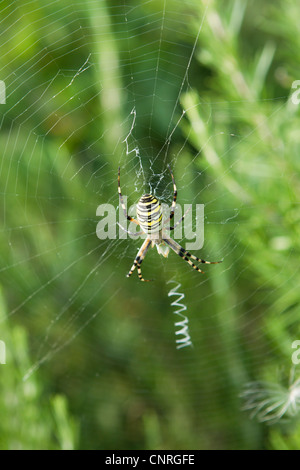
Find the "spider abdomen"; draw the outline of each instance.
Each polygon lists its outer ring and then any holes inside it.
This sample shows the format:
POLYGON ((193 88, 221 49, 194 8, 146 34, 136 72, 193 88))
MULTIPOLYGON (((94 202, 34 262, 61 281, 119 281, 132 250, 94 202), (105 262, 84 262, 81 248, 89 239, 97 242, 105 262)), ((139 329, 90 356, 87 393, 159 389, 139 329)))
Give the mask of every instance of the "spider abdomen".
POLYGON ((137 205, 137 218, 141 228, 145 233, 156 233, 162 230, 162 209, 161 204, 158 199, 154 196, 149 194, 144 194, 140 199, 137 205))

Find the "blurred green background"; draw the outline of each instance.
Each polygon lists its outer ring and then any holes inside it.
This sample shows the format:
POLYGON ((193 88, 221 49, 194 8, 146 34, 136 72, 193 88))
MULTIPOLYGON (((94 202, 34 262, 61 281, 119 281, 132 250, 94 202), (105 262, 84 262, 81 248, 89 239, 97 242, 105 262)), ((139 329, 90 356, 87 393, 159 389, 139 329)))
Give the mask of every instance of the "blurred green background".
POLYGON ((297 416, 270 426, 244 412, 241 395, 248 381, 264 381, 288 387, 293 341, 300 339, 299 240, 300 205, 300 119, 299 106, 291 101, 292 83, 300 77, 299 4, 295 1, 174 1, 61 1, 2 2, 1 20, 0 77, 6 85, 6 104, 1 104, 1 233, 0 258, 1 288, 0 339, 6 343, 6 364, 0 365, 0 449, 298 449, 300 438, 297 416), (209 260, 224 259, 223 264, 205 267, 205 276, 195 272, 173 254, 165 261, 152 249, 143 265, 144 276, 157 282, 141 284, 136 275, 126 278, 141 241, 127 240, 98 240, 96 232, 98 204, 108 203, 118 206, 117 169, 121 164, 123 192, 131 205, 151 187, 164 202, 172 203, 172 187, 166 163, 172 163, 181 203, 205 203, 205 243, 200 255, 209 260), (193 347, 176 349, 174 298, 169 296, 171 278, 181 284, 193 347), (135 127, 130 134, 134 108, 136 113, 135 127))

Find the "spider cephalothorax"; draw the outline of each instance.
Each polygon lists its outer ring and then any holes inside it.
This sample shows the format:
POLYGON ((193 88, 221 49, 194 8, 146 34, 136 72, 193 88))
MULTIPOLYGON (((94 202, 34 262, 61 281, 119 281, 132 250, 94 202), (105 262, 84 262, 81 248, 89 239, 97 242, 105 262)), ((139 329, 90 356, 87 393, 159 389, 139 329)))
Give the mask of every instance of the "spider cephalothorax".
MULTIPOLYGON (((210 264, 216 264, 222 261, 212 262, 203 260, 191 254, 178 244, 175 240, 171 238, 169 232, 175 228, 170 226, 170 222, 173 218, 177 199, 177 191, 174 176, 169 166, 173 185, 173 200, 169 217, 167 221, 168 226, 163 223, 162 207, 160 201, 154 196, 150 194, 146 194, 141 197, 137 205, 137 220, 128 215, 126 209, 123 199, 120 183, 120 166, 118 172, 118 190, 120 202, 127 220, 139 225, 142 231, 134 233, 129 232, 120 225, 122 229, 134 236, 138 236, 145 233, 147 235, 145 240, 136 257, 127 277, 130 277, 136 267, 140 281, 149 281, 142 278, 141 268, 141 264, 145 257, 150 246, 156 246, 159 254, 167 257, 171 249, 186 261, 197 271, 203 273, 191 260, 192 259, 201 263, 210 264)), ((177 222, 181 223, 185 215, 177 222)))

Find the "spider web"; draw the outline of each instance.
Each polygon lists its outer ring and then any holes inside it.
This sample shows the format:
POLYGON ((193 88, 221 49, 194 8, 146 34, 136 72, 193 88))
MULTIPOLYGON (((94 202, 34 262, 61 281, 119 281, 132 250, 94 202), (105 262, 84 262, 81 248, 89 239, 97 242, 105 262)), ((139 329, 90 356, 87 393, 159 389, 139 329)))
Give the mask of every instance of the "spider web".
MULTIPOLYGON (((85 391, 85 381, 93 377, 94 388, 118 386, 118 379, 111 374, 111 383, 101 382, 101 371, 119 368, 124 353, 135 376, 147 369, 152 381, 156 379, 158 355, 166 355, 171 377, 182 385, 179 400, 189 391, 185 384, 207 374, 207 363, 201 363, 204 370, 195 371, 199 355, 212 355, 211 368, 216 357, 207 352, 206 333, 212 336, 213 319, 218 318, 223 329, 215 334, 229 342, 228 353, 235 356, 234 345, 226 334, 237 327, 230 306, 222 302, 223 290, 232 289, 244 273, 233 270, 229 285, 223 284, 224 274, 232 271, 247 249, 236 241, 235 233, 247 211, 252 209, 248 188, 231 179, 231 172, 242 164, 246 142, 249 153, 259 141, 252 140, 253 129, 241 137, 224 125, 224 131, 213 129, 213 115, 220 113, 226 123, 235 111, 235 102, 207 102, 200 96, 192 102, 194 87, 202 88, 196 65, 197 55, 201 53, 201 38, 209 24, 209 3, 170 0, 135 2, 108 2, 100 1, 72 2, 59 0, 50 3, 30 1, 22 4, 3 2, 1 25, 1 55, 3 63, 0 79, 6 83, 6 105, 1 105, 1 123, 2 245, 1 277, 10 321, 24 323, 30 332, 30 346, 33 364, 22 379, 27 379, 39 369, 57 377, 68 376, 69 390, 75 385, 85 391), (100 240, 96 237, 97 205, 108 203, 118 207, 117 168, 121 166, 122 191, 132 205, 148 191, 170 206, 172 199, 172 182, 166 164, 171 165, 175 175, 179 204, 205 203, 205 241, 200 256, 209 260, 225 259, 222 265, 205 267, 205 276, 193 272, 187 264, 171 253, 166 261, 151 249, 142 266, 145 277, 158 279, 156 283, 140 285, 135 272, 129 280, 125 278, 142 241, 127 239, 100 240), (176 320, 169 296, 171 280, 180 284, 193 348, 176 349, 176 320), (207 136, 195 117, 191 131, 187 123, 199 109, 212 132, 207 136), (212 151, 211 141, 219 141, 219 155, 212 151), (219 310, 212 310, 214 296, 218 298, 219 310), (201 141, 200 151, 195 142, 198 134, 201 141)), ((235 306, 259 296, 257 308, 267 300, 269 292, 262 294, 263 285, 260 292, 245 292, 243 299, 236 299, 235 306)), ((134 397, 151 394, 145 381, 139 389, 138 380, 131 386, 134 397)), ((214 408, 204 390, 203 397, 206 415, 214 422, 214 408)), ((244 380, 243 365, 235 358, 239 377, 244 380)), ((252 327, 250 308, 242 328, 252 327)), ((215 386, 221 396, 224 392, 221 380, 215 386)), ((245 107, 253 105, 250 98, 245 95, 245 107)), ((265 126, 272 113, 261 126, 263 139, 265 126)), ((116 393, 117 401, 121 399, 121 391, 116 393)), ((173 400, 177 393, 169 391, 173 400)))

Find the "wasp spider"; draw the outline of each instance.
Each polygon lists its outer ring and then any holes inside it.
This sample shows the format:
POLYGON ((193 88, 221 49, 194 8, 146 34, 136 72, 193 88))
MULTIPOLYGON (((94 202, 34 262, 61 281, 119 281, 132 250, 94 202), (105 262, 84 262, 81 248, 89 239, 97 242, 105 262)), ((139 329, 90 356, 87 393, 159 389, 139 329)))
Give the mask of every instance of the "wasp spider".
POLYGON ((138 276, 141 281, 150 282, 142 277, 141 265, 150 246, 154 247, 156 245, 159 254, 167 257, 171 249, 178 255, 186 261, 197 271, 203 273, 191 260, 206 264, 216 264, 222 261, 212 262, 206 261, 195 256, 188 252, 173 239, 169 236, 168 231, 174 230, 177 225, 182 222, 185 215, 179 220, 175 226, 170 226, 170 222, 173 218, 177 199, 177 190, 173 174, 168 164, 173 184, 173 200, 169 217, 167 222, 169 226, 163 225, 162 220, 163 217, 161 204, 157 198, 150 194, 144 194, 140 199, 138 203, 136 212, 137 220, 127 214, 126 208, 123 199, 120 183, 120 166, 118 170, 118 190, 120 203, 124 212, 126 219, 140 226, 141 231, 134 233, 130 232, 119 224, 122 229, 131 235, 136 236, 146 234, 147 236, 137 255, 131 268, 126 277, 130 277, 137 267, 138 276))

